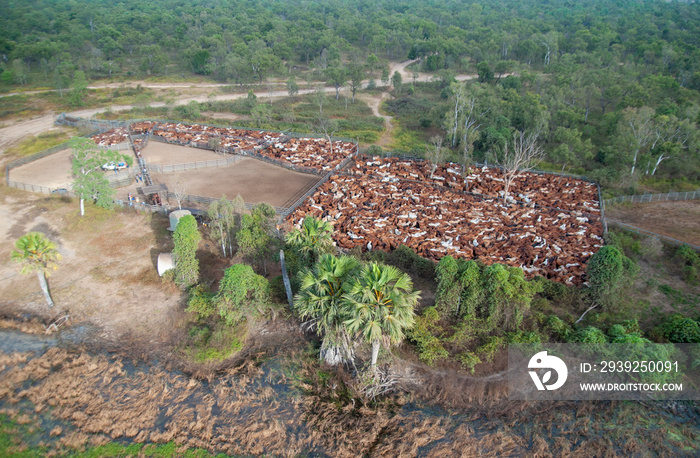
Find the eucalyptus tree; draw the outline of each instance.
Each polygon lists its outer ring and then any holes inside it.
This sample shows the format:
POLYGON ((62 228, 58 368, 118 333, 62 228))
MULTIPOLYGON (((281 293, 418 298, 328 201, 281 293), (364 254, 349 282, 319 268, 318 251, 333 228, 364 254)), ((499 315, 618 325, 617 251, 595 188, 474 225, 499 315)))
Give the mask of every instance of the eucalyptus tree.
POLYGON ((129 166, 134 161, 130 156, 113 151, 99 148, 92 139, 75 137, 71 142, 72 152, 71 160, 72 164, 72 173, 74 177, 73 189, 80 199, 80 206, 81 216, 84 216, 84 199, 91 199, 99 206, 106 208, 112 208, 114 192, 102 168, 105 164, 116 164, 123 161, 129 166))

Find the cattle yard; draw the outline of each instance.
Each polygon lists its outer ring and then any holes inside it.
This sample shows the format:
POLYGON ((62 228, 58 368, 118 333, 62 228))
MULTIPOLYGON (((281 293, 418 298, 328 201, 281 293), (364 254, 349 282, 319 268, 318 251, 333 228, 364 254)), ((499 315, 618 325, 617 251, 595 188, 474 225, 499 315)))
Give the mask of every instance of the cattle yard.
MULTIPOLYGON (((345 141, 329 141, 323 138, 299 138, 280 133, 165 122, 143 121, 92 137, 100 147, 131 144, 140 164, 147 169, 149 163, 172 164, 240 155, 241 159, 227 166, 189 170, 178 179, 191 193, 218 198, 225 193, 230 198, 240 193, 248 203, 267 202, 285 210, 287 226, 298 225, 308 213, 334 223, 334 238, 339 248, 390 251, 404 244, 428 259, 437 260, 448 255, 464 259, 478 259, 487 264, 499 263, 522 268, 529 278, 539 275, 567 284, 581 284, 584 280, 586 262, 604 244, 598 185, 581 179, 550 174, 524 173, 516 178, 505 199, 503 171, 493 167, 473 167, 463 171, 458 164, 449 163, 434 167, 425 161, 357 156, 357 144, 345 141)), ((172 185, 174 173, 152 173, 156 182, 172 185)))
POLYGON ((334 222, 336 243, 342 248, 380 249, 390 251, 403 244, 412 248, 423 257, 436 260, 446 255, 467 259, 478 259, 487 264, 499 263, 522 268, 528 277, 539 275, 567 284, 582 284, 587 260, 604 244, 596 184, 577 179, 545 174, 526 173, 519 177, 511 187, 515 202, 504 203, 502 171, 493 167, 471 168, 463 177, 457 164, 446 164, 436 169, 430 179, 430 164, 418 161, 358 157, 355 167, 347 173, 333 175, 305 203, 289 216, 289 221, 298 226, 305 215, 310 214, 334 222))

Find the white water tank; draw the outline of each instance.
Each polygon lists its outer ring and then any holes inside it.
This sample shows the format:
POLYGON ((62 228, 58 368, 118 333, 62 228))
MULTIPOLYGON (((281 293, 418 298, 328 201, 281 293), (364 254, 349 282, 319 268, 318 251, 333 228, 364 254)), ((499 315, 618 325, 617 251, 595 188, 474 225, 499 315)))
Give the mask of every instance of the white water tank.
POLYGON ((179 219, 192 213, 188 210, 177 210, 172 212, 171 212, 169 216, 170 220, 170 227, 167 229, 174 232, 178 223, 179 219))
POLYGON ((175 263, 173 258, 172 253, 161 253, 158 257, 157 266, 158 274, 162 277, 164 273, 168 270, 175 268, 175 263))

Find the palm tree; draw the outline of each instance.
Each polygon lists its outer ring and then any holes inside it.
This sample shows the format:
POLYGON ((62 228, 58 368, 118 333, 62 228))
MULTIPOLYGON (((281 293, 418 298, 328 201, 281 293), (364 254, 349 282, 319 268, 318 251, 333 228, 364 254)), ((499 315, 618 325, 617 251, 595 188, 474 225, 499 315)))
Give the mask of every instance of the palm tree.
POLYGON ((366 341, 372 344, 372 352, 371 367, 375 370, 381 340, 387 339, 392 343, 399 343, 404 337, 404 329, 410 329, 415 321, 414 308, 420 298, 420 291, 413 291, 413 284, 409 275, 392 266, 387 266, 372 262, 363 267, 344 296, 344 300, 351 306, 352 315, 345 322, 349 332, 358 334, 366 341))
POLYGON ((50 295, 46 279, 52 271, 58 269, 56 262, 61 260, 61 255, 57 250, 55 244, 51 241, 42 232, 30 232, 18 239, 15 245, 16 251, 11 252, 11 259, 22 264, 20 272, 26 274, 36 271, 40 285, 49 307, 53 307, 54 304, 50 295))
POLYGON ((333 224, 324 220, 308 215, 303 220, 301 228, 293 230, 286 235, 286 241, 289 245, 297 247, 304 256, 312 263, 322 254, 333 252, 334 243, 332 238, 333 230, 333 224))
POLYGON ((348 280, 358 269, 359 263, 355 258, 348 256, 336 257, 330 254, 324 254, 317 262, 312 269, 303 271, 300 276, 301 287, 295 298, 295 304, 301 318, 308 318, 323 337, 321 356, 329 364, 334 365, 352 358, 350 339, 344 324, 349 315, 347 305, 342 299, 348 280))

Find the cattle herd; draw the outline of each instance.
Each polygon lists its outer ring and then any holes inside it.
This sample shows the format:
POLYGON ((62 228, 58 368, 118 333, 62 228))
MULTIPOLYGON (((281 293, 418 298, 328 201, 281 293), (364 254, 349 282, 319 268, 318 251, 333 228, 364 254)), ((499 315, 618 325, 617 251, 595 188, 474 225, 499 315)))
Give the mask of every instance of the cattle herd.
MULTIPOLYGON (((465 259, 478 259, 487 264, 499 263, 522 268, 529 278, 539 275, 567 284, 581 284, 584 280, 586 262, 604 244, 597 185, 583 180, 547 174, 525 173, 516 178, 505 197, 503 171, 493 167, 474 167, 463 170, 458 164, 448 163, 433 168, 428 162, 387 158, 356 156, 355 164, 349 170, 332 175, 313 195, 287 217, 288 222, 298 227, 307 213, 334 223, 334 238, 340 248, 349 249, 359 246, 365 250, 379 249, 389 251, 403 245, 411 247, 421 256, 435 260, 447 255, 465 259)), ((279 133, 160 122, 138 122, 125 129, 118 129, 93 137, 101 146, 122 143, 129 133, 149 133, 163 141, 211 149, 211 138, 219 138, 218 146, 229 152, 252 152, 281 164, 320 174, 339 169, 342 162, 356 153, 356 144, 315 138, 295 138, 279 133)))
POLYGON ((603 244, 597 185, 582 180, 542 174, 524 173, 511 187, 514 201, 503 202, 503 172, 496 168, 472 168, 462 173, 458 164, 444 164, 432 173, 429 164, 419 161, 358 157, 354 168, 348 173, 334 175, 289 216, 289 221, 297 227, 307 213, 335 223, 334 237, 339 247, 348 249, 358 246, 368 249, 392 250, 403 244, 413 248, 419 255, 436 260, 446 255, 467 259, 481 259, 485 264, 499 263, 522 268, 528 277, 539 275, 567 284, 582 284, 586 262, 603 244))
POLYGON ((321 138, 295 138, 278 132, 260 131, 165 122, 145 121, 133 123, 127 128, 117 128, 92 137, 99 146, 111 146, 127 141, 129 134, 149 134, 163 142, 208 149, 235 154, 253 153, 270 159, 275 162, 305 171, 320 174, 335 168, 350 156, 356 153, 358 147, 355 143, 337 140, 332 142, 321 138))

